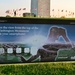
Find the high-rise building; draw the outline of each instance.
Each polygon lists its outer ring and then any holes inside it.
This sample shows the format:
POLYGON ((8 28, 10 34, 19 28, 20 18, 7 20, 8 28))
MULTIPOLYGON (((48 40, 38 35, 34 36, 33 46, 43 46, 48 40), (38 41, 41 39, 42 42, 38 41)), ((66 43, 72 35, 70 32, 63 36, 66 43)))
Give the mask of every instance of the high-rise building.
POLYGON ((31 13, 33 13, 38 17, 50 17, 50 0, 31 0, 31 13))
POLYGON ((31 13, 32 13, 37 16, 38 14, 38 0, 31 0, 31 13))

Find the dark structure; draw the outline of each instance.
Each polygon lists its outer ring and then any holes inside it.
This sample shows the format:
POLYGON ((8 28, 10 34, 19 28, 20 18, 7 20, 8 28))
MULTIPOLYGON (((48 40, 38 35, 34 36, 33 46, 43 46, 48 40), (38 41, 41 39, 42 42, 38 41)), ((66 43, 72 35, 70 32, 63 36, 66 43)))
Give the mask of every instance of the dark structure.
POLYGON ((33 13, 23 13, 23 17, 35 17, 37 16, 33 13))

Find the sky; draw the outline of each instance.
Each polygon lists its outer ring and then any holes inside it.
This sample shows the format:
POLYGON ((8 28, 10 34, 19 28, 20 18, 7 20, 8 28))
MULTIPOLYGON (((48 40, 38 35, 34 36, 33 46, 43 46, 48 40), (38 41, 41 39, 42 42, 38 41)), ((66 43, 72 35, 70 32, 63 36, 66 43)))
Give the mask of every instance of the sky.
POLYGON ((63 9, 74 10, 75 2, 75 0, 51 0, 51 8, 57 8, 55 9, 59 8, 57 9, 63 9))
MULTIPOLYGON (((6 10, 9 10, 22 8, 26 8, 26 11, 29 12, 30 12, 30 8, 31 4, 30 5, 31 1, 32 0, 0 0, 0 15, 4 15, 6 10)), ((51 0, 51 10, 54 9, 57 11, 59 8, 59 10, 63 10, 74 11, 75 13, 75 6, 74 8, 75 4, 75 0, 51 0)), ((51 11, 51 13, 52 13, 52 12, 51 11)))

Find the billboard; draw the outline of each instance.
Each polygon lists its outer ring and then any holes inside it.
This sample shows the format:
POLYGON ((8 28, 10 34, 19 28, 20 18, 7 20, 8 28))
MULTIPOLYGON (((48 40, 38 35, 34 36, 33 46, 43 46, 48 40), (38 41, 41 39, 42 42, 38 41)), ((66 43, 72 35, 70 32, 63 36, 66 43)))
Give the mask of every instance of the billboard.
POLYGON ((59 61, 71 61, 75 60, 75 25, 73 24, 67 23, 67 20, 66 23, 62 21, 61 20, 62 24, 61 25, 60 20, 56 20, 55 23, 51 20, 48 20, 50 21, 43 19, 41 24, 41 19, 37 20, 39 19, 33 20, 29 20, 31 22, 27 22, 28 20, 26 21, 26 19, 21 20, 21 21, 22 22, 18 23, 20 20, 18 19, 16 19, 16 24, 15 21, 12 19, 9 23, 8 21, 11 19, 7 20, 7 22, 3 22, 5 21, 4 19, 4 21, 0 20, 0 63, 19 63, 36 62, 45 62, 54 61, 52 62, 59 61), (43 23, 44 20, 45 20, 46 23, 43 23), (13 21, 15 22, 12 22, 13 21))

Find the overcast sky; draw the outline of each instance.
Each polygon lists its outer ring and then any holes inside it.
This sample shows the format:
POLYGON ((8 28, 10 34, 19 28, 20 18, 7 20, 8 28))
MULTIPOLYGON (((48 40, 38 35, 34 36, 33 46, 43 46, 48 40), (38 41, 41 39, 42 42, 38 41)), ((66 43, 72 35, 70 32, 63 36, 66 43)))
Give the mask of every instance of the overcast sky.
MULTIPOLYGON (((30 8, 31 4, 30 6, 31 0, 0 0, 0 15, 4 15, 5 11, 9 9, 9 10, 22 8, 26 8, 26 11, 30 12, 30 8)), ((61 10, 65 10, 74 11, 75 13, 75 0, 51 0, 51 11, 53 9, 57 10, 57 9, 61 10)), ((42 1, 43 1, 44 0, 42 0, 42 1)))

